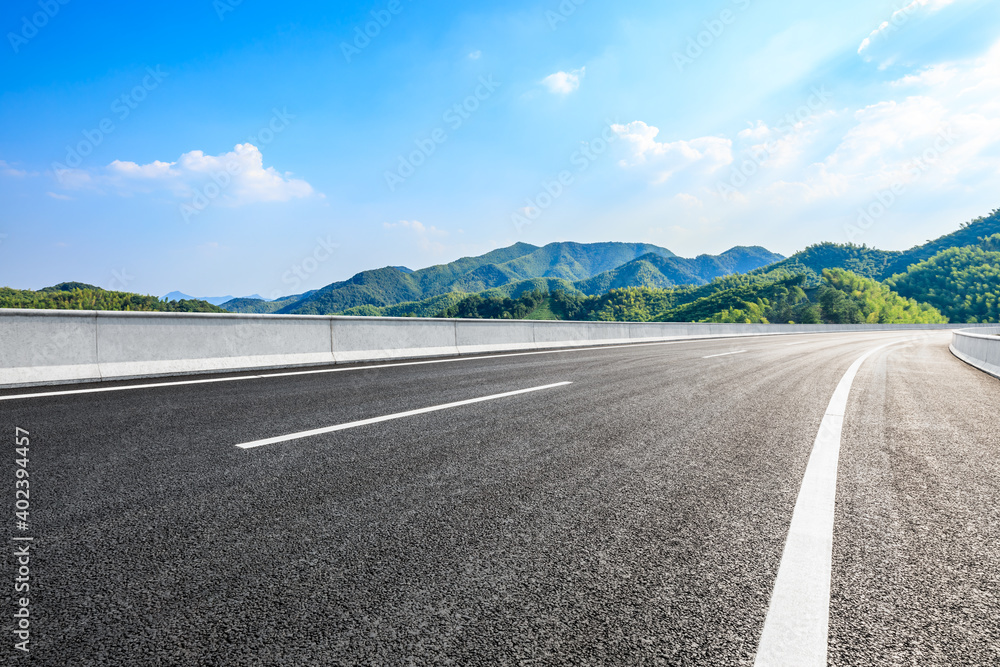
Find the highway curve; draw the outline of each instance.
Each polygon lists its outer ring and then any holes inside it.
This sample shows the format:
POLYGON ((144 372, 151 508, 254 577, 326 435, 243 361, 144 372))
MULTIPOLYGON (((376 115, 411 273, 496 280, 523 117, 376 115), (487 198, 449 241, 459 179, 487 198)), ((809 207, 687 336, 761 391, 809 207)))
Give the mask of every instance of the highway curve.
MULTIPOLYGON (((29 655, 6 648, 23 665, 752 665, 758 648, 807 462, 834 391, 854 361, 885 343, 861 365, 847 401, 836 482, 826 661, 831 665, 1000 665, 1000 426, 1000 382, 951 357, 948 333, 887 332, 734 338, 355 367, 193 384, 195 378, 66 387, 0 391, 0 430, 31 433, 32 636, 29 655), (247 448, 237 445, 529 389, 533 390, 247 448)), ((6 549, 7 572, 17 571, 12 549, 6 549)), ((13 501, 13 453, 6 484, 13 501)))

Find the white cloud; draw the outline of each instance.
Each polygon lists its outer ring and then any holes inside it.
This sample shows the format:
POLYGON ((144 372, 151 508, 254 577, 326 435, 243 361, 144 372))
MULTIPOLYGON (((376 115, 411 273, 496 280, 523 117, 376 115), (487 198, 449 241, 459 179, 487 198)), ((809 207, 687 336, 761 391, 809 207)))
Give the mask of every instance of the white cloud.
POLYGON ((796 164, 811 150, 829 129, 829 124, 839 116, 834 110, 801 117, 789 117, 772 127, 761 121, 752 124, 746 129, 738 133, 737 138, 741 148, 734 160, 740 163, 748 159, 757 164, 761 170, 765 168, 772 170, 796 164))
POLYGON ((95 170, 71 169, 57 171, 56 175, 63 186, 72 189, 89 188, 101 191, 112 190, 124 195, 167 190, 180 199, 188 199, 214 182, 219 188, 219 201, 232 206, 263 202, 283 202, 316 194, 312 186, 304 180, 293 178, 290 172, 280 173, 273 167, 263 167, 263 155, 256 146, 247 143, 236 145, 232 151, 215 156, 196 150, 181 155, 176 162, 155 161, 143 165, 130 161, 115 160, 106 167, 95 170))
POLYGON ((474 60, 478 60, 482 55, 482 54, 481 50, 477 50, 468 54, 468 58, 474 60))
POLYGON ((630 155, 620 163, 627 167, 646 165, 654 171, 656 182, 664 182, 681 170, 696 168, 702 171, 712 171, 733 162, 732 141, 726 138, 710 136, 672 142, 657 142, 656 137, 659 133, 659 129, 642 121, 634 121, 625 125, 616 124, 611 127, 624 140, 630 155))
POLYGON ((918 73, 907 75, 891 83, 892 87, 900 87, 935 86, 949 83, 959 72, 956 68, 948 64, 941 64, 926 68, 918 73))
POLYGON ((760 238, 773 238, 774 250, 787 253, 819 240, 864 242, 878 247, 899 248, 936 236, 965 217, 986 213, 997 206, 994 182, 1000 170, 1000 40, 985 55, 967 60, 920 63, 869 92, 865 103, 773 119, 773 124, 754 120, 721 137, 665 142, 657 128, 638 122, 615 128, 628 152, 623 164, 639 174, 666 180, 629 213, 636 225, 659 227, 657 241, 674 249, 696 243, 702 247, 720 241, 744 242, 740 235, 750 228, 760 238), (697 142, 712 139, 714 152, 697 142), (862 214, 873 219, 860 224, 862 214))
POLYGON ((27 172, 27 171, 15 168, 4 160, 0 160, 0 174, 11 177, 18 178, 29 176, 36 176, 37 174, 33 172, 27 172))
POLYGON ((580 80, 585 76, 585 67, 568 72, 559 71, 544 78, 541 83, 547 87, 549 91, 555 94, 568 94, 578 89, 580 84, 580 80))
MULTIPOLYGON (((837 120, 813 139, 814 150, 807 154, 793 150, 784 170, 763 170, 739 190, 737 200, 768 208, 794 211, 803 206, 822 203, 835 209, 869 203, 876 194, 893 188, 904 193, 909 206, 917 207, 928 198, 956 197, 955 202, 981 201, 991 196, 989 185, 1000 170, 1000 41, 985 56, 974 60, 934 64, 886 85, 884 98, 849 114, 834 114, 837 120)), ((741 137, 756 139, 767 135, 760 123, 740 133, 741 137)), ((807 126, 800 132, 788 134, 784 142, 813 131, 807 126)))
POLYGON ((906 184, 919 178, 922 191, 954 187, 963 188, 987 175, 996 173, 1000 166, 1000 42, 984 57, 971 62, 938 64, 912 76, 914 80, 935 80, 935 85, 923 94, 873 104, 855 113, 856 124, 846 133, 840 144, 823 163, 828 175, 836 175, 856 187, 883 188, 895 183, 906 184))
POLYGON ((767 140, 772 137, 773 131, 767 124, 759 120, 754 123, 750 123, 748 127, 737 134, 738 138, 747 141, 759 142, 767 140))
POLYGON ((936 12, 952 4, 958 0, 913 0, 908 4, 893 12, 889 20, 882 23, 861 42, 857 52, 860 55, 869 48, 875 39, 891 30, 897 30, 908 22, 914 13, 925 8, 930 12, 936 12))
POLYGON ((75 198, 65 195, 56 193, 50 191, 45 194, 49 197, 57 200, 61 200, 70 201, 75 198))

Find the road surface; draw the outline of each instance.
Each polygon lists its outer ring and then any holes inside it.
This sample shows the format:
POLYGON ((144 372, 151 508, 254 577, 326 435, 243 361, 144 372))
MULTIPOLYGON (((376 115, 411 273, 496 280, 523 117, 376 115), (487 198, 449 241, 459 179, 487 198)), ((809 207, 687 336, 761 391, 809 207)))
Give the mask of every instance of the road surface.
MULTIPOLYGON (((357 367, 190 384, 193 378, 117 383, 123 390, 89 392, 95 385, 0 391, 0 432, 9 433, 7 492, 13 516, 15 427, 30 432, 30 522, 21 532, 10 515, 9 538, 31 536, 30 652, 15 651, 10 613, 5 613, 6 653, 25 665, 753 665, 807 464, 835 389, 856 359, 882 345, 857 370, 843 419, 830 559, 827 650, 828 665, 1000 665, 1000 381, 957 361, 947 350, 950 333, 885 332, 720 339, 357 367)), ((7 549, 7 573, 18 570, 12 547, 7 549)))

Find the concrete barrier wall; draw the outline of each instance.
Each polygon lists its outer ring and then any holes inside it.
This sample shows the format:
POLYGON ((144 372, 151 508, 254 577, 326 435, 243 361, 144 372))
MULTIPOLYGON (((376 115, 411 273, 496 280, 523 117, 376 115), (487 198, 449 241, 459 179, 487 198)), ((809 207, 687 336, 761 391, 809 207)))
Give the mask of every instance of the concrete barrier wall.
POLYGON ((477 354, 493 351, 513 351, 537 349, 534 322, 517 320, 503 322, 500 328, 496 327, 491 320, 454 320, 457 354, 477 354), (503 332, 501 336, 497 335, 499 330, 503 332))
POLYGON ((331 345, 331 330, 329 321, 299 316, 283 318, 278 322, 270 322, 263 316, 243 316, 219 318, 209 314, 134 313, 98 312, 96 317, 98 361, 102 378, 167 375, 267 367, 293 366, 334 363, 331 345))
POLYGON ((536 341, 539 349, 594 345, 607 345, 622 344, 632 342, 629 335, 629 324, 614 322, 579 322, 537 321, 533 323, 536 341))
POLYGON ((342 363, 437 356, 453 356, 459 354, 456 338, 454 321, 444 319, 410 318, 335 317, 315 316, 321 320, 326 321, 332 330, 331 352, 336 363, 342 363))
POLYGON ((1000 378, 1000 327, 994 327, 987 326, 974 329, 957 330, 953 332, 953 339, 950 348, 953 354, 960 359, 990 374, 1000 378))
POLYGON ((274 368, 541 349, 649 342, 691 338, 847 331, 953 329, 953 325, 768 325, 530 321, 177 313, 157 313, 0 309, 0 387, 123 379, 139 377, 274 368))
POLYGON ((15 310, 0 310, 0 386, 82 381, 100 378, 98 364, 96 314, 89 311, 15 310))

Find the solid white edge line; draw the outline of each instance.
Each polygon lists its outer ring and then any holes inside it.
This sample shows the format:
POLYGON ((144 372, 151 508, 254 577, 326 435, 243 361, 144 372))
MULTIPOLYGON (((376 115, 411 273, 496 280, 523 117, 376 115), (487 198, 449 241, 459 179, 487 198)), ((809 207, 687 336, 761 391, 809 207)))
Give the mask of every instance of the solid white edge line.
MULTIPOLYGON (((14 400, 72 395, 203 384, 306 375, 369 370, 387 368, 501 358, 523 356, 591 351, 702 342, 740 338, 758 338, 806 335, 828 335, 840 332, 811 334, 785 333, 718 335, 643 343, 634 343, 573 348, 562 348, 521 352, 488 354, 472 356, 461 356, 438 359, 404 361, 367 365, 352 365, 341 367, 279 372, 265 372, 249 375, 243 375, 215 378, 139 384, 122 386, 16 394, 0 396, 0 402, 14 400)), ((223 369, 214 372, 228 372, 223 369)))
POLYGON ((309 430, 235 445, 242 449, 249 449, 308 437, 411 416, 442 410, 538 391, 569 385, 571 381, 566 381, 557 383, 454 402, 356 421, 333 426, 309 430))
POLYGON ((736 351, 718 354, 710 355, 702 357, 702 359, 707 359, 725 356, 733 355, 747 352, 747 350, 740 350, 736 351))
POLYGON ((823 418, 810 455, 797 499, 754 662, 755 667, 826 667, 827 661, 832 562, 832 548, 837 476, 843 424, 848 400, 854 380, 862 364, 876 352, 909 339, 884 344, 870 350, 853 363, 837 385, 823 418))

